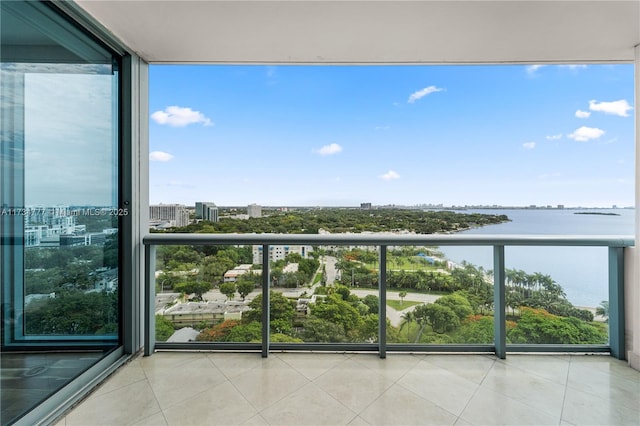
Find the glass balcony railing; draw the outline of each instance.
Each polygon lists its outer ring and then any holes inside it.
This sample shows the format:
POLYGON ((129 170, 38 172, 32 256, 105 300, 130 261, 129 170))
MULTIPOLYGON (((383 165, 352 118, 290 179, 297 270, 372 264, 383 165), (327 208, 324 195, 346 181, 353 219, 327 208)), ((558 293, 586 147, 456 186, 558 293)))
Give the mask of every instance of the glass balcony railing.
POLYGON ((286 234, 151 234, 146 236, 146 293, 145 356, 157 349, 240 350, 260 351, 265 358, 273 350, 375 351, 384 359, 388 351, 490 352, 504 359, 508 352, 609 352, 613 357, 624 358, 624 249, 635 244, 632 236, 582 236, 412 235, 340 234, 318 235, 286 234), (466 247, 492 259, 492 269, 466 261, 455 263, 442 254, 450 246, 466 247), (537 270, 521 270, 510 264, 521 256, 541 258, 553 252, 553 271, 546 270, 542 262, 537 270), (596 264, 595 284, 583 282, 579 271, 568 259, 576 258, 596 264))

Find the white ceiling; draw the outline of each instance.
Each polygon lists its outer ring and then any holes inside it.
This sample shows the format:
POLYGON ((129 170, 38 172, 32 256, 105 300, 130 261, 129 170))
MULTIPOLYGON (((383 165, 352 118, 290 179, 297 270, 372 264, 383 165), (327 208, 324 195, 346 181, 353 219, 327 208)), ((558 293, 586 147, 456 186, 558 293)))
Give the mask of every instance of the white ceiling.
POLYGON ((110 30, 118 38, 151 63, 508 63, 540 63, 557 61, 574 63, 634 61, 634 45, 640 44, 640 0, 609 1, 577 0, 517 0, 377 1, 373 0, 339 1, 299 1, 135 0, 75 0, 78 4, 110 30))

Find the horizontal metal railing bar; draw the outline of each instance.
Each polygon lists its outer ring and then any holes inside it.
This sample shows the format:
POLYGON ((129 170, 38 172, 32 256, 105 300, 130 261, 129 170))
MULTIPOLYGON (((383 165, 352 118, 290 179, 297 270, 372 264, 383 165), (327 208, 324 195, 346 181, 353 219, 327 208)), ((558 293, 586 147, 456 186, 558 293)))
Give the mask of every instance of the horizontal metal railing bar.
POLYGON ((586 344, 582 345, 578 344, 507 344, 507 350, 509 353, 524 352, 546 352, 569 353, 609 353, 611 350, 610 346, 606 345, 590 345, 586 344))
POLYGON ((454 352, 467 353, 471 352, 476 353, 495 353, 495 345, 491 344, 417 344, 395 343, 387 343, 387 350, 393 352, 454 352))
MULTIPOLYGON (((379 348, 378 344, 338 343, 306 343, 270 343, 269 348, 274 351, 321 351, 332 352, 336 351, 345 352, 377 352, 379 348)), ((491 353, 495 352, 495 346, 491 344, 484 345, 464 344, 415 344, 387 343, 387 350, 391 352, 430 352, 491 353)), ((507 344, 507 353, 610 353, 610 347, 605 345, 563 345, 541 344, 523 344, 515 345, 507 344)), ((262 350, 262 345, 258 343, 204 342, 176 343, 156 342, 156 350, 198 350, 213 351, 217 350, 224 351, 250 351, 258 353, 262 350)))
POLYGON ((319 245, 397 245, 470 246, 491 246, 495 245, 516 246, 591 246, 614 247, 629 247, 634 245, 634 237, 629 235, 497 235, 457 234, 404 234, 400 235, 360 234, 237 234, 151 233, 142 238, 145 245, 233 245, 251 244, 256 245, 267 244, 271 245, 294 244, 319 245))
POLYGON ((307 342, 303 343, 270 343, 269 350, 285 351, 289 350, 294 351, 304 350, 302 351, 317 351, 332 352, 338 350, 341 352, 377 352, 380 346, 376 343, 371 344, 369 343, 322 343, 307 342))
POLYGON ((251 351, 260 352, 262 348, 262 343, 224 342, 190 342, 186 343, 178 342, 165 342, 157 341, 154 348, 161 350, 204 350, 209 351, 209 350, 232 351, 251 351))

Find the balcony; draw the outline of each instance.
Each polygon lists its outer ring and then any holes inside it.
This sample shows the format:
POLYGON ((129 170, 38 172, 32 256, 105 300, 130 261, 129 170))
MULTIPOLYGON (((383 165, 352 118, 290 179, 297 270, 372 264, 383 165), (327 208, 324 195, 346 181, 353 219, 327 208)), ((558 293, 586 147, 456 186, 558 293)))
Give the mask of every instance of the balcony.
MULTIPOLYGON (((610 313, 610 339, 607 345, 508 345, 505 341, 505 249, 512 246, 571 247, 606 247, 608 252, 609 286, 610 306, 622 306, 624 249, 634 243, 631 237, 579 237, 426 235, 397 237, 362 235, 248 235, 152 234, 143 238, 147 247, 146 271, 147 307, 155 305, 155 259, 157 247, 165 245, 260 245, 263 258, 262 278, 269 276, 268 246, 284 244, 373 247, 377 249, 380 264, 378 294, 382 307, 387 295, 385 285, 388 272, 386 257, 392 247, 415 246, 483 246, 493 251, 495 272, 493 277, 495 312, 495 343, 490 345, 429 345, 388 343, 385 338, 386 321, 380 321, 378 342, 366 344, 270 343, 268 314, 262 318, 262 343, 174 343, 146 341, 144 357, 138 357, 121 369, 90 397, 61 420, 59 425, 128 424, 202 424, 214 421, 220 424, 553 424, 637 424, 640 420, 640 372, 630 370, 620 355, 624 345, 619 339, 624 327, 623 310, 610 313)), ((261 292, 265 306, 269 303, 269 280, 265 279, 261 292)), ((145 336, 153 336, 153 316, 148 315, 145 336)))
MULTIPOLYGON (((640 368, 640 293, 638 289, 638 251, 630 247, 631 238, 579 239, 457 240, 455 236, 411 241, 354 241, 378 246, 378 263, 385 266, 390 247, 405 244, 474 244, 493 252, 493 303, 496 307, 490 342, 450 344, 398 342, 387 338, 383 319, 369 341, 286 344, 271 340, 268 317, 262 318, 260 343, 224 344, 182 344, 153 342, 153 315, 141 323, 154 302, 153 248, 166 244, 240 244, 240 237, 196 236, 184 243, 157 235, 142 239, 148 229, 149 181, 149 64, 254 64, 552 64, 635 63, 636 99, 640 98, 639 1, 611 2, 482 1, 354 2, 226 2, 2 1, 2 122, 2 205, 22 209, 33 194, 30 183, 45 183, 43 193, 54 198, 46 205, 99 205, 131 213, 118 219, 117 269, 118 275, 117 332, 101 343, 97 334, 30 335, 19 321, 26 298, 24 250, 33 242, 20 213, 2 217, 3 349, 3 392, 25 406, 28 413, 14 424, 63 424, 306 423, 433 423, 638 424, 638 374, 618 358, 626 358, 635 369, 640 368), (507 300, 510 291, 507 248, 520 244, 540 246, 602 246, 610 274, 603 282, 611 308, 606 343, 579 346, 509 343, 507 300), (85 370, 68 374, 70 382, 55 380, 52 369, 32 368, 29 357, 65 350, 76 359, 64 364, 85 370), (87 147, 111 146, 103 162, 91 151, 77 161, 67 143, 77 134, 77 122, 90 128, 87 147), (8 392, 4 382, 24 372, 46 386, 45 395, 24 387, 8 392), (74 160, 72 170, 88 167, 89 173, 69 173, 64 183, 44 175, 33 180, 32 170, 51 172, 51 177, 61 177, 59 156, 74 160), (73 185, 86 182, 93 196, 104 182, 112 182, 98 204, 73 185), (43 164, 24 160, 35 152, 33 143, 47 145, 57 157, 42 155, 43 164), (100 360, 89 368, 77 361, 96 343, 100 360), (22 358, 23 365, 4 368, 9 349, 22 358), (98 110, 83 108, 74 95, 92 94, 91 107, 101 105, 98 110), (33 119, 55 119, 60 126, 34 126, 33 119), (100 388, 101 381, 123 363, 129 363, 100 388), (69 414, 68 409, 95 389, 93 395, 69 414), (33 128, 45 129, 46 137, 33 137, 33 128), (559 351, 563 356, 521 353, 559 351), (615 355, 584 357, 573 352, 615 355), (149 356, 135 358, 144 348, 149 356), (94 115, 105 126, 95 126, 94 115), (466 353, 454 356, 437 352, 466 353)), ((377 288, 379 301, 389 298, 389 269, 380 268, 377 288)), ((245 242, 266 248, 282 240, 262 236, 245 242)), ((313 244, 352 244, 320 239, 306 241, 313 244)), ((267 309, 270 294, 266 285, 260 289, 267 309)), ((635 123, 640 119, 640 109, 635 105, 635 123)), ((636 200, 640 196, 636 166, 636 200)))
POLYGON ((159 352, 150 357, 139 357, 125 366, 86 400, 56 424, 61 425, 142 424, 166 425, 207 424, 347 425, 478 424, 558 425, 563 424, 634 425, 640 423, 640 372, 629 369, 626 363, 608 356, 558 355, 514 355, 502 360, 492 355, 393 354, 383 361, 373 354, 323 353, 275 353, 265 360, 257 354, 235 353, 159 352))
MULTIPOLYGON (((508 352, 570 352, 609 353, 620 360, 625 358, 624 281, 624 248, 633 245, 633 238, 621 236, 584 237, 566 236, 429 235, 394 236, 384 235, 286 235, 264 234, 241 235, 229 234, 153 234, 145 237, 143 242, 147 245, 145 266, 146 276, 146 312, 155 312, 156 300, 156 248, 162 245, 230 245, 234 246, 259 245, 262 258, 261 283, 261 303, 248 305, 261 310, 259 321, 261 341, 257 343, 237 342, 232 343, 206 342, 172 343, 155 341, 155 315, 147 315, 145 326, 145 355, 151 355, 155 349, 206 349, 251 350, 260 352, 266 358, 272 350, 369 351, 377 352, 380 358, 386 358, 387 351, 402 352, 491 352, 503 360, 508 352), (270 269, 269 247, 275 245, 292 245, 338 247, 364 247, 375 250, 378 254, 377 282, 376 286, 378 303, 377 328, 369 337, 339 342, 312 339, 303 343, 291 343, 271 342, 273 329, 270 325, 270 297, 273 297, 270 269), (469 343, 478 341, 472 336, 467 344, 418 344, 419 335, 412 344, 399 338, 390 338, 387 306, 388 254, 389 248, 407 246, 424 248, 438 246, 488 246, 493 252, 492 280, 484 291, 490 293, 490 300, 483 305, 491 313, 482 317, 493 322, 492 342, 469 343), (533 344, 525 338, 516 340, 519 344, 507 344, 507 296, 505 257, 505 248, 514 246, 564 247, 606 247, 608 268, 608 292, 609 310, 607 342, 599 344, 567 344, 554 338, 533 344)), ((429 323, 436 333, 452 327, 445 323, 437 327, 432 318, 429 323)), ((474 308, 476 314, 483 313, 483 307, 479 305, 474 308)), ((511 302, 512 311, 520 307, 511 302)), ((445 321, 459 321, 454 318, 445 321)))

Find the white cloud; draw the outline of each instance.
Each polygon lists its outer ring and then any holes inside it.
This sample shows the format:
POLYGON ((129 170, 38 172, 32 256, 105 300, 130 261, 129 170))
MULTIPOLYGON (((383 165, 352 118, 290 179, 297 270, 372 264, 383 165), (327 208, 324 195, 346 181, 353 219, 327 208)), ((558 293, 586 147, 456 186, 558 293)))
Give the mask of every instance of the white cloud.
POLYGON ((374 130, 379 131, 385 131, 390 129, 390 126, 386 125, 387 126, 376 126, 374 129, 374 130))
POLYGON ((617 115, 623 117, 629 116, 628 111, 633 109, 626 100, 621 100, 609 102, 601 102, 599 103, 592 99, 589 103, 589 109, 593 111, 604 112, 602 113, 613 115, 617 115))
POLYGON ((399 179, 400 177, 400 175, 396 172, 392 170, 389 170, 388 172, 382 175, 380 175, 380 178, 387 181, 392 180, 399 179))
POLYGON ((586 118, 590 117, 591 113, 587 111, 577 110, 575 114, 576 117, 579 118, 586 118))
POLYGON ((568 135, 568 137, 576 141, 583 142, 598 138, 605 134, 605 131, 598 128, 594 128, 583 126, 574 131, 574 132, 568 135))
POLYGON ((542 68, 546 66, 544 65, 531 65, 526 67, 526 73, 531 76, 532 76, 536 75, 537 71, 542 68))
POLYGON ((560 65, 560 68, 566 68, 572 70, 588 68, 586 64, 570 64, 568 65, 560 65))
POLYGON ((564 136, 561 134, 558 134, 554 135, 550 135, 546 136, 546 139, 551 141, 552 140, 558 140, 562 138, 564 136))
POLYGON ((418 100, 432 93, 439 92, 444 90, 443 88, 439 88, 435 86, 429 86, 413 93, 409 96, 408 103, 413 103, 418 100))
POLYGON ((205 126, 209 126, 214 125, 212 121, 199 111, 195 111, 188 107, 168 106, 162 111, 157 111, 152 114, 151 117, 155 122, 162 125, 166 124, 173 127, 183 127, 192 124, 202 123, 205 126))
POLYGON ((339 144, 335 143, 330 143, 332 144, 326 145, 317 150, 312 151, 316 153, 324 156, 327 155, 331 155, 336 154, 342 151, 343 149, 339 144))
POLYGON ((559 172, 555 172, 553 173, 545 173, 537 176, 539 180, 540 179, 548 179, 561 177, 563 175, 559 172))
POLYGON ((531 150, 535 148, 536 147, 536 143, 534 142, 525 142, 527 143, 523 143, 523 147, 528 150, 531 150))
POLYGON ((165 162, 169 161, 174 158, 174 156, 168 153, 160 151, 154 151, 149 154, 149 159, 150 161, 161 162, 165 162))

